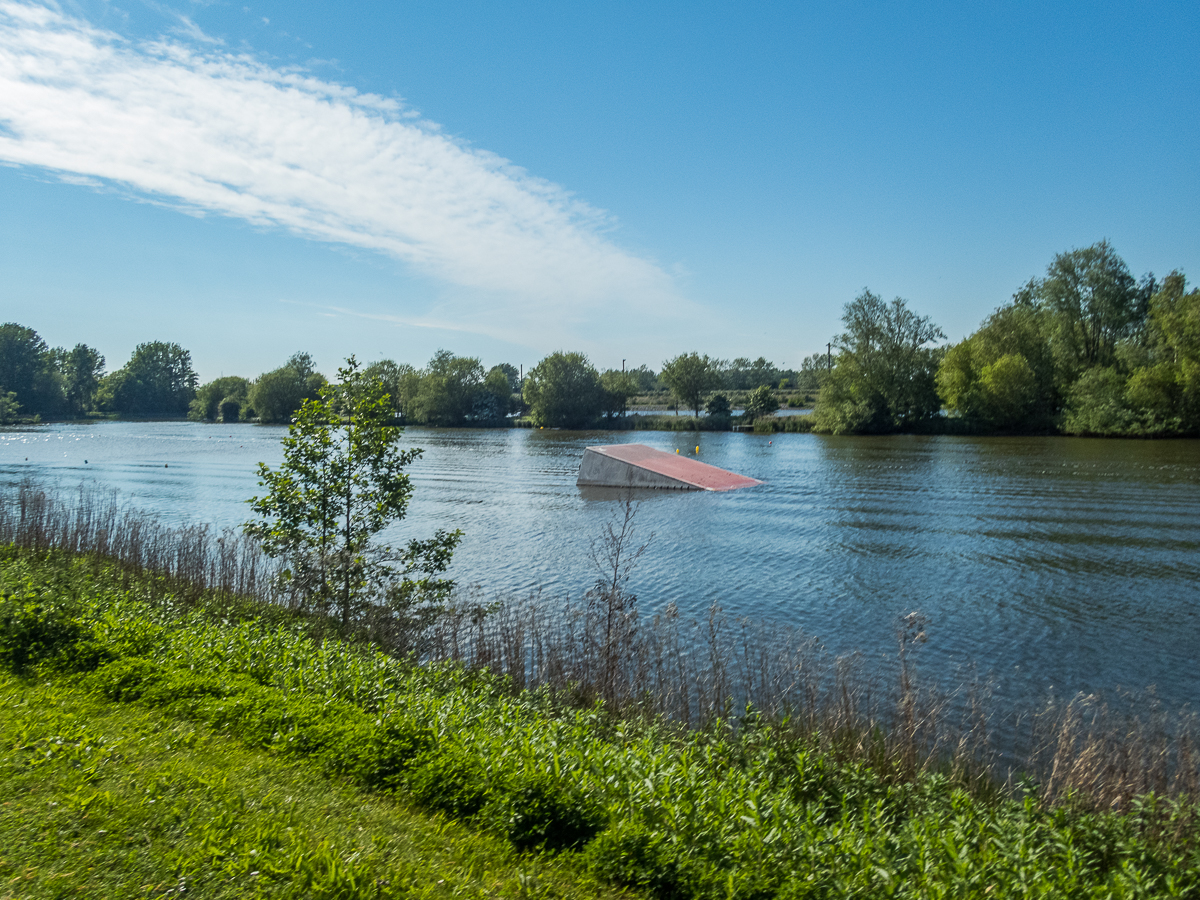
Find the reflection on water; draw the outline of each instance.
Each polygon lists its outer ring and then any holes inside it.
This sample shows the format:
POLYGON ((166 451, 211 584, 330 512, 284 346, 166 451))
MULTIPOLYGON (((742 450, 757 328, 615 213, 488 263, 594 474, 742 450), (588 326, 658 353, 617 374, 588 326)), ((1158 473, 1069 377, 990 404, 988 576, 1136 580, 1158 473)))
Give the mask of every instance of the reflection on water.
MULTIPOLYGON (((413 430, 403 440, 426 451, 410 469, 416 489, 408 518, 390 536, 395 540, 456 526, 466 533, 452 572, 460 581, 496 592, 578 593, 594 581, 587 550, 619 502, 619 493, 574 486, 581 450, 590 444, 637 441, 668 451, 701 448, 700 459, 765 481, 760 487, 728 493, 644 492, 637 525, 652 541, 631 585, 648 610, 673 601, 685 612, 698 614, 716 601, 730 612, 796 623, 837 651, 888 652, 898 615, 918 607, 930 618, 929 642, 920 650, 929 668, 948 673, 967 665, 995 675, 1001 696, 1018 701, 1041 696, 1050 685, 1060 692, 1157 685, 1159 696, 1175 705, 1200 699, 1200 441, 1109 441, 1057 438, 831 437, 682 432, 596 433, 516 430, 413 430)), ((117 488, 135 503, 171 520, 236 525, 249 515, 244 500, 256 492, 256 463, 278 464, 283 428, 182 423, 105 423, 0 431, 0 479, 11 483, 25 477, 67 488, 94 483, 117 488)))

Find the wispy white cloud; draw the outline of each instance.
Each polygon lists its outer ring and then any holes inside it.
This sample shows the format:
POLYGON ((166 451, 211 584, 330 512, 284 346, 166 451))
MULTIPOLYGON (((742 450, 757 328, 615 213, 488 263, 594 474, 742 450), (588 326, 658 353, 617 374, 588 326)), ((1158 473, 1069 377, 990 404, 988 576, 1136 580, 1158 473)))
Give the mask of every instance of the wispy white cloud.
POLYGON ((194 212, 222 214, 312 238, 387 253, 450 287, 440 309, 396 312, 407 321, 441 322, 510 338, 536 323, 543 339, 567 340, 609 310, 679 312, 684 306, 669 276, 652 263, 618 247, 607 234, 612 224, 605 215, 497 156, 452 139, 393 99, 363 93, 300 70, 276 68, 212 44, 189 19, 180 20, 193 38, 137 43, 97 28, 48 4, 0 0, 0 162, 48 170, 73 183, 121 185, 149 199, 194 212))

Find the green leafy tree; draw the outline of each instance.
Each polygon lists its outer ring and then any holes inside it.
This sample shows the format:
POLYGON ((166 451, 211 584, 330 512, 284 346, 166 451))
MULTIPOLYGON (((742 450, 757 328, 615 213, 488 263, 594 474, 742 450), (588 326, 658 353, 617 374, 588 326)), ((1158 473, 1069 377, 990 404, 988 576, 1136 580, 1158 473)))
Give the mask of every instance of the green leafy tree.
POLYGON ((1126 401, 1126 378, 1114 367, 1095 367, 1084 371, 1069 390, 1062 426, 1062 430, 1069 434, 1111 436, 1126 434, 1135 430, 1136 417, 1126 401))
POLYGON ((660 375, 661 379, 682 406, 693 409, 698 418, 705 396, 720 385, 721 377, 719 369, 708 356, 692 352, 683 354, 664 362, 660 375))
POLYGON ((356 619, 384 607, 398 616, 411 618, 414 611, 446 601, 454 583, 443 577, 462 532, 440 530, 429 540, 412 540, 400 551, 375 540, 382 529, 405 516, 412 489, 405 467, 421 454, 419 449, 402 450, 396 445, 403 430, 390 424, 395 416, 385 387, 380 379, 366 377, 353 357, 339 371, 339 385, 321 385, 317 399, 304 400, 283 442, 283 461, 277 470, 260 463, 258 480, 266 493, 249 501, 258 519, 245 523, 245 531, 259 540, 268 556, 286 561, 278 585, 302 606, 335 616, 345 630, 356 619))
POLYGON ((0 324, 0 392, 13 392, 26 415, 54 415, 61 411, 64 401, 61 379, 56 367, 54 357, 43 339, 33 329, 14 323, 0 324))
POLYGON ((491 368, 484 379, 481 389, 477 392, 473 410, 473 418, 482 423, 500 423, 515 408, 512 372, 513 367, 508 365, 498 365, 491 368))
POLYGON ((810 355, 803 360, 796 380, 797 388, 807 392, 814 392, 820 389, 831 366, 831 359, 824 353, 810 355))
POLYGON ((1065 362, 1080 370, 1097 366, 1112 366, 1117 343, 1136 334, 1144 324, 1153 279, 1149 279, 1140 289, 1124 262, 1106 240, 1088 247, 1058 254, 1048 268, 1046 278, 1041 282, 1030 286, 1040 302, 1053 316, 1056 327, 1056 345, 1065 362))
POLYGON ((315 399, 326 380, 320 373, 316 372, 314 360, 310 354, 298 351, 281 367, 261 375, 250 388, 248 401, 261 422, 266 424, 288 422, 306 400, 315 399))
POLYGON ((1180 272, 1171 272, 1150 300, 1145 362, 1131 373, 1126 390, 1127 401, 1139 418, 1139 431, 1148 434, 1200 434, 1200 290, 1187 291, 1186 280, 1180 272))
POLYGON ((705 408, 709 418, 715 420, 727 420, 731 418, 732 408, 731 402, 726 394, 722 393, 716 393, 709 398, 705 408))
POLYGON ((7 425, 18 421, 20 417, 20 405, 17 401, 15 392, 0 390, 0 425, 7 425))
POLYGON ((439 426, 460 426, 472 419, 476 411, 475 402, 484 380, 484 372, 481 361, 477 358, 459 357, 447 350, 439 350, 421 373, 417 392, 411 403, 411 415, 414 422, 439 426))
POLYGON ((197 421, 215 422, 219 420, 226 423, 238 422, 247 416, 250 410, 249 395, 251 384, 248 379, 238 376, 223 376, 201 386, 189 407, 188 418, 197 421))
POLYGON ((635 369, 631 369, 626 372, 635 378, 636 387, 635 394, 650 394, 659 392, 665 389, 656 373, 643 364, 635 369))
POLYGON ((137 345, 129 362, 120 370, 107 377, 103 386, 108 407, 124 416, 143 417, 181 417, 186 415, 196 390, 197 377, 191 366, 190 353, 177 344, 166 342, 149 342, 137 345))
POLYGON ((773 391, 769 385, 761 385, 750 392, 745 409, 746 416, 752 421, 758 418, 773 415, 779 407, 778 401, 773 391))
POLYGON ((547 356, 528 372, 523 389, 523 394, 535 425, 576 429, 592 425, 600 413, 602 406, 602 389, 599 374, 583 353, 558 351, 547 356))
POLYGON ((628 400, 638 392, 638 381, 634 373, 611 369, 601 374, 600 379, 602 391, 602 412, 610 418, 624 415, 627 410, 628 400))
POLYGON ((922 427, 939 414, 940 408, 934 377, 942 352, 927 345, 945 336, 929 318, 916 315, 900 297, 888 303, 866 289, 844 309, 843 322, 847 330, 834 341, 839 351, 813 414, 814 430, 836 433, 886 433, 922 427))
POLYGON ((1058 374, 1050 336, 1050 321, 1047 313, 1028 303, 1020 302, 1020 291, 1012 303, 998 310, 972 335, 947 351, 938 368, 936 379, 939 395, 950 412, 963 418, 977 431, 1008 430, 1041 431, 1054 429, 1060 405, 1058 374))
POLYGON ((419 375, 414 367, 408 364, 399 364, 389 358, 370 364, 364 371, 368 377, 377 378, 383 383, 389 395, 393 409, 397 417, 405 419, 410 402, 415 397, 419 386, 419 375))
POLYGON ((498 369, 503 372, 508 382, 510 395, 515 394, 519 394, 521 387, 521 379, 519 369, 514 365, 507 363, 501 363, 489 370, 489 376, 493 370, 498 369))
POLYGON ((718 370, 722 387, 731 391, 741 391, 750 390, 765 385, 774 385, 781 379, 780 370, 772 363, 763 357, 752 361, 747 358, 737 358, 727 364, 721 364, 717 361, 713 361, 714 368, 718 370))
POLYGON ((66 403, 71 414, 78 416, 94 409, 99 388, 104 374, 105 360, 99 351, 80 342, 70 351, 58 350, 58 367, 61 374, 66 403))

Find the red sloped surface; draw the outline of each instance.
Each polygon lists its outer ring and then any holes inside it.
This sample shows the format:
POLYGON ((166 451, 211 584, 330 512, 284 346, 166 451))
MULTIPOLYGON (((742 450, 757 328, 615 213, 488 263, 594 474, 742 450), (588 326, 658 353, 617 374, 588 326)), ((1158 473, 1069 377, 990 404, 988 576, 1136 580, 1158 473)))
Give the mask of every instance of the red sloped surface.
POLYGON ((589 448, 607 456, 710 491, 723 491, 762 484, 763 482, 722 469, 679 454, 660 451, 641 444, 623 444, 589 448))

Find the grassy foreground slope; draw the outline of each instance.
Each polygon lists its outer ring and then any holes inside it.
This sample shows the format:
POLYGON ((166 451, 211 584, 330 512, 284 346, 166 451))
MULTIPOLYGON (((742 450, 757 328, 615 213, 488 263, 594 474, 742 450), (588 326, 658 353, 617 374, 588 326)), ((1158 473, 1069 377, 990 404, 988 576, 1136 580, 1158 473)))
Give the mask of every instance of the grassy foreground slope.
POLYGON ((70 687, 0 674, 0 898, 137 897, 284 898, 604 896, 605 889, 557 860, 519 855, 507 841, 370 794, 324 776, 310 765, 284 760, 199 725, 136 706, 105 701, 70 687))
POLYGON ((540 694, 517 693, 501 680, 448 667, 418 668, 364 647, 312 639, 305 621, 215 597, 185 603, 168 582, 90 557, 0 549, 0 668, 6 669, 4 751, 5 806, 0 880, 14 896, 30 896, 19 880, 51 858, 62 860, 38 877, 42 896, 73 896, 88 865, 152 897, 205 877, 235 896, 407 896, 420 891, 558 896, 603 891, 584 876, 666 898, 935 897, 1200 897, 1198 810, 1190 803, 1143 797, 1119 813, 973 793, 936 773, 900 780, 854 759, 839 759, 753 717, 695 732, 613 719, 599 709, 565 709, 540 694), (404 812, 390 798, 469 825, 478 835, 404 812), (49 877, 74 871, 60 892, 49 877))

